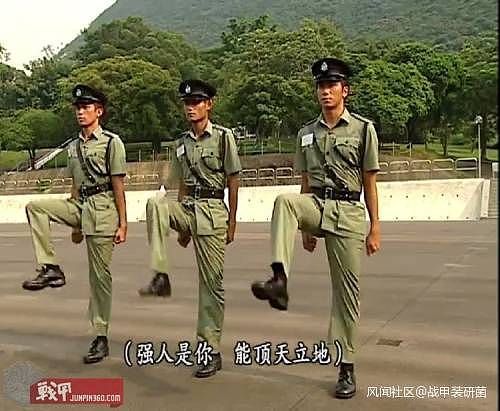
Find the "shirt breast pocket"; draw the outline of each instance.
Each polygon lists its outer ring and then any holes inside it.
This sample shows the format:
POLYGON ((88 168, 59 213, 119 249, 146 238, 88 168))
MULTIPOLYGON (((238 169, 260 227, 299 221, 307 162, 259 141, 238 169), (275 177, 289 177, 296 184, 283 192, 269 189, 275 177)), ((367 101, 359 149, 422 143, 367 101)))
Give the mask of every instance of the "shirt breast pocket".
POLYGON ((309 144, 301 148, 306 164, 306 168, 309 173, 315 173, 321 170, 322 161, 318 154, 318 150, 316 150, 314 144, 309 144))
POLYGON ((107 174, 106 167, 106 162, 104 156, 97 152, 90 152, 92 153, 88 153, 86 159, 92 169, 100 174, 103 175, 107 174))
POLYGON ((333 144, 333 150, 346 162, 353 167, 358 167, 360 164, 360 140, 355 138, 337 138, 333 144))
POLYGON ((203 163, 209 170, 214 171, 221 171, 222 167, 222 162, 219 156, 218 150, 215 148, 205 148, 202 152, 201 158, 203 163))
POLYGON ((95 201, 95 232, 99 234, 108 235, 112 235, 116 232, 118 225, 118 213, 116 207, 109 201, 95 201))

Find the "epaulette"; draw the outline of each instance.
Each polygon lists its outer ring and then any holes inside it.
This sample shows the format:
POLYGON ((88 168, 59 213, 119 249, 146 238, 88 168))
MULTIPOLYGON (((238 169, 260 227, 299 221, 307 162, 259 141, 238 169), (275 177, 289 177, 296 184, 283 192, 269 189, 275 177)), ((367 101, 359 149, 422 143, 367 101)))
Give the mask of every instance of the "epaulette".
POLYGON ((373 123, 373 121, 358 114, 354 113, 350 113, 350 115, 358 120, 359 120, 365 123, 373 123))
POLYGON ((102 131, 104 135, 105 135, 112 138, 116 137, 119 138, 119 135, 112 132, 108 130, 103 129, 102 131))
POLYGON ((181 132, 175 140, 174 140, 176 144, 179 144, 183 138, 187 136, 189 132, 189 131, 186 130, 186 131, 181 132))
POLYGON ((221 126, 217 124, 213 124, 213 128, 217 130, 222 132, 223 133, 231 132, 231 129, 221 126))
POLYGON ((58 148, 64 148, 68 146, 72 143, 78 140, 79 139, 79 135, 77 135, 69 138, 61 144, 58 148))
POLYGON ((303 124, 302 127, 305 127, 314 123, 315 121, 316 123, 317 118, 315 118, 303 124))

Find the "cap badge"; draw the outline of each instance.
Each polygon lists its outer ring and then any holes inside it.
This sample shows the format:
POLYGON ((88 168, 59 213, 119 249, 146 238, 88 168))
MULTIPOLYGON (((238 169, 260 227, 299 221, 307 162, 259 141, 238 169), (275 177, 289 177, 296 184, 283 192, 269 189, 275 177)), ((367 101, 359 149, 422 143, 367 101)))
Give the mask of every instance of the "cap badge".
POLYGON ((82 95, 82 90, 79 88, 77 88, 75 93, 77 97, 81 97, 82 95))
POLYGON ((191 87, 188 85, 186 85, 185 89, 185 93, 188 94, 192 93, 191 92, 191 87))
POLYGON ((328 66, 326 62, 323 62, 321 66, 321 71, 326 72, 328 70, 328 66))

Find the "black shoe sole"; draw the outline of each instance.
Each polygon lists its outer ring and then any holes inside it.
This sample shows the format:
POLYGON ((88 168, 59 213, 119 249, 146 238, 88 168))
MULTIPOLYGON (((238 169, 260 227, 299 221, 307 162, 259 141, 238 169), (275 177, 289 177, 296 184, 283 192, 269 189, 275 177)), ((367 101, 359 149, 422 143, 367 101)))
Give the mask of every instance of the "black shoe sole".
POLYGON ((88 359, 87 357, 83 357, 83 363, 86 364, 94 364, 103 361, 109 355, 106 355, 103 357, 92 359, 88 359))
POLYGON ((287 309, 287 300, 283 298, 270 298, 269 296, 263 288, 259 287, 254 287, 254 285, 252 285, 251 289, 254 296, 258 299, 263 301, 267 300, 269 304, 271 307, 280 311, 286 311, 287 309))
POLYGON ((215 370, 209 373, 201 373, 195 372, 194 376, 197 378, 206 378, 210 377, 214 375, 223 368, 222 367, 221 365, 218 365, 215 370))
POLYGON ((287 311, 287 303, 280 302, 278 299, 269 299, 268 302, 271 307, 280 311, 287 311))
POLYGON ((139 296, 144 297, 164 297, 162 298, 170 297, 171 295, 171 291, 169 294, 168 292, 164 293, 141 293, 139 290, 138 292, 139 296))
POLYGON ((63 282, 62 284, 53 283, 49 283, 48 286, 52 288, 59 288, 65 285, 66 283, 67 282, 63 282))
POLYGON ((51 283, 50 282, 43 285, 37 286, 29 286, 24 284, 23 283, 22 288, 29 291, 37 291, 45 289, 46 287, 55 288, 59 288, 65 285, 67 283, 65 282, 61 284, 53 283, 51 283))
POLYGON ((356 393, 356 391, 354 391, 354 392, 346 394, 340 393, 335 392, 335 398, 342 399, 349 399, 353 397, 356 393))

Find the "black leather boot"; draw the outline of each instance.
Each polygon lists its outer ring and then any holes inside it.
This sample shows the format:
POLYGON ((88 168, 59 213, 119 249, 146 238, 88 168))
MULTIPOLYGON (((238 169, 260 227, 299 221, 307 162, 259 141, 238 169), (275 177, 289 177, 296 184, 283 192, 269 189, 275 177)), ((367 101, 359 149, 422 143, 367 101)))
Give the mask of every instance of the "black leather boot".
POLYGON ((171 287, 168 275, 164 273, 156 273, 150 283, 146 286, 138 290, 139 295, 144 297, 151 296, 156 296, 167 297, 171 296, 171 287))
POLYGON ((109 355, 109 350, 107 337, 103 336, 97 336, 92 342, 89 349, 88 353, 83 358, 83 362, 86 364, 90 364, 99 362, 109 355))
POLYGON ((61 287, 65 285, 65 276, 61 268, 57 265, 52 265, 48 264, 43 266, 37 270, 38 274, 34 279, 23 281, 22 287, 27 290, 34 291, 43 289, 48 286, 54 288, 61 287))
POLYGON ((280 263, 272 263, 273 273, 274 271, 273 277, 266 281, 257 281, 252 284, 251 288, 254 295, 257 299, 263 300, 267 300, 272 307, 279 310, 287 310, 288 300, 289 299, 287 291, 287 279, 282 266, 280 263))
POLYGON ((341 363, 340 367, 339 376, 338 382, 335 389, 335 396, 338 398, 346 399, 350 398, 354 396, 356 392, 356 382, 354 372, 354 364, 341 363))
POLYGON ((195 373, 195 377, 200 378, 204 378, 209 377, 215 375, 217 371, 221 370, 222 366, 220 353, 212 354, 212 360, 205 365, 200 365, 195 373))

